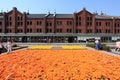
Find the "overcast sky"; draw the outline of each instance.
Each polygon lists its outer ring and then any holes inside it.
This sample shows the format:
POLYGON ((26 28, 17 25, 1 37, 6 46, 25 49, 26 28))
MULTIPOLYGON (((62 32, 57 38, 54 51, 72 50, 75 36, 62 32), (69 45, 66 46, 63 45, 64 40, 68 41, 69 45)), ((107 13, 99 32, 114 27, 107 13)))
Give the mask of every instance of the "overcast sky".
POLYGON ((78 12, 82 10, 84 6, 89 12, 93 13, 94 12, 98 12, 100 14, 102 12, 108 15, 113 15, 120 16, 120 0, 0 0, 0 11, 6 12, 12 10, 13 7, 17 7, 18 10, 22 12, 26 12, 29 11, 29 13, 49 13, 47 12, 55 13, 53 12, 60 13, 69 13, 71 14, 76 11, 78 12))

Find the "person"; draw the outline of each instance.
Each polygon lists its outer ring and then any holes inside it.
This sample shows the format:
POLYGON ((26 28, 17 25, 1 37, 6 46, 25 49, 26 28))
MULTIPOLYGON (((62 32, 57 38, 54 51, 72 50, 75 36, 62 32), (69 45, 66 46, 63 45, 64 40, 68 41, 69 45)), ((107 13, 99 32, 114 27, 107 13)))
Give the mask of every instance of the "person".
POLYGON ((117 40, 116 43, 115 47, 115 51, 119 51, 120 49, 120 40, 117 40))
POLYGON ((101 44, 99 39, 98 41, 98 45, 97 43, 98 49, 101 49, 101 44))
POLYGON ((99 47, 98 49, 99 41, 97 38, 95 41, 96 46, 95 47, 98 51, 99 47))
POLYGON ((12 41, 10 40, 8 40, 7 45, 7 51, 8 53, 12 51, 12 41))
POLYGON ((0 53, 1 55, 2 51, 3 46, 1 40, 0 42, 0 53))

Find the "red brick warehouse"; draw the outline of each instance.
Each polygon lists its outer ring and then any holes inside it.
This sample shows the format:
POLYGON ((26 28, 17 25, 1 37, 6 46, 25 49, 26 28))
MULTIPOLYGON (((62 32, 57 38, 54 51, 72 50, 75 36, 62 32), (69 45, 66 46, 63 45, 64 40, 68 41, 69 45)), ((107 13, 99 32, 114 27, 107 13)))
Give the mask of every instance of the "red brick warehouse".
POLYGON ((104 15, 106 14, 101 13, 100 15, 96 13, 92 13, 88 11, 84 8, 80 12, 76 12, 72 14, 59 14, 55 13, 51 14, 52 13, 44 14, 31 14, 27 12, 22 13, 19 11, 18 11, 16 7, 13 7, 13 10, 12 10, 8 12, 1 12, 0 15, 0 38, 4 41, 8 41, 6 40, 10 38, 12 39, 16 42, 48 42, 50 39, 50 42, 64 42, 62 43, 69 42, 85 42, 86 40, 93 39, 99 39, 103 42, 110 41, 114 41, 118 39, 120 39, 120 17, 116 16, 104 15))

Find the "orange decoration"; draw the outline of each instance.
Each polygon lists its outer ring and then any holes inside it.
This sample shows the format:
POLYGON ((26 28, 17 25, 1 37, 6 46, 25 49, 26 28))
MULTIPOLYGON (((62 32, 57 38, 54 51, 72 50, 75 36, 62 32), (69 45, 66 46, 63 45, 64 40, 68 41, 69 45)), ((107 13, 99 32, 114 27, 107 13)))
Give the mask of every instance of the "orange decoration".
POLYGON ((18 51, 12 52, 8 54, 2 55, 0 55, 0 80, 120 80, 120 57, 108 55, 108 54, 101 53, 97 51, 91 50, 20 50, 18 51))

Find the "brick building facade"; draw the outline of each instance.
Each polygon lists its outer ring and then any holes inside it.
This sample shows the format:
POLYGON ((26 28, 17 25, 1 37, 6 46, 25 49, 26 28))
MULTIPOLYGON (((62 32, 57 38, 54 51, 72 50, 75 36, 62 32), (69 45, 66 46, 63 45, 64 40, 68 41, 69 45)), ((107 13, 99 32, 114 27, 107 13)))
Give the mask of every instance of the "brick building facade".
POLYGON ((120 39, 120 17, 118 16, 111 16, 103 14, 98 15, 97 13, 91 13, 84 8, 79 12, 78 12, 71 14, 56 14, 58 13, 50 14, 52 13, 44 14, 35 14, 25 13, 27 12, 22 13, 19 11, 18 11, 16 7, 13 7, 13 10, 12 10, 8 12, 4 12, 0 13, 0 38, 4 40, 2 41, 7 41, 7 39, 11 38, 16 42, 48 42, 50 39, 50 42, 83 42, 90 39, 99 39, 103 42, 110 41, 114 41, 118 39, 120 39))

